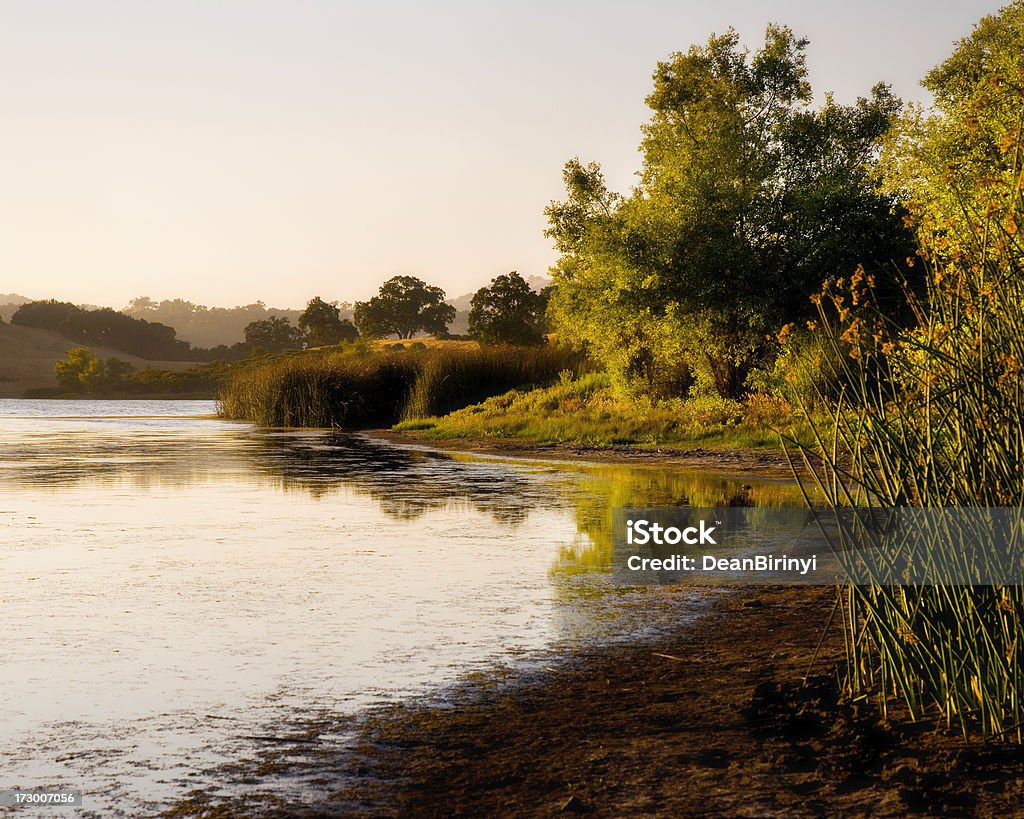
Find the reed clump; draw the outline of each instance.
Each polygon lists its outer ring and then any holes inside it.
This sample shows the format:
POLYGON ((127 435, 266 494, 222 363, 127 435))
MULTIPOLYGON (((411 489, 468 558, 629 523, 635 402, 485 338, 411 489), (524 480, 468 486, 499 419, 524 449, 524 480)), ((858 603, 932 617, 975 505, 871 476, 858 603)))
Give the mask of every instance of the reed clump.
POLYGON ((448 412, 514 388, 544 384, 557 378, 562 371, 578 372, 585 365, 580 354, 558 346, 530 348, 500 346, 475 349, 441 347, 370 353, 360 349, 283 356, 249 365, 228 382, 219 394, 220 412, 225 417, 250 421, 262 426, 284 426, 354 428, 391 425, 401 420, 448 412))
MULTIPOLYGON (((909 327, 896 325, 873 303, 871 278, 860 271, 850 280, 826 289, 818 301, 820 315, 845 369, 843 398, 831 401, 833 424, 817 429, 817 449, 826 459, 817 474, 818 487, 832 506, 913 507, 1012 507, 1018 515, 1024 500, 1024 257, 1016 225, 1024 222, 1022 161, 1018 157, 1006 175, 1014 182, 1007 197, 982 203, 970 228, 935 221, 921 239, 926 297, 910 301, 916 318, 909 327)), ((913 717, 936 711, 965 733, 1024 741, 1024 586, 984 583, 1024 564, 1024 533, 1016 531, 1001 545, 982 529, 964 534, 983 544, 973 584, 943 582, 943 577, 963 577, 963 553, 950 533, 936 532, 926 554, 911 556, 929 563, 933 584, 902 585, 898 576, 879 576, 845 589, 840 600, 847 647, 846 688, 853 699, 876 695, 883 708, 894 696, 903 699, 913 717)))

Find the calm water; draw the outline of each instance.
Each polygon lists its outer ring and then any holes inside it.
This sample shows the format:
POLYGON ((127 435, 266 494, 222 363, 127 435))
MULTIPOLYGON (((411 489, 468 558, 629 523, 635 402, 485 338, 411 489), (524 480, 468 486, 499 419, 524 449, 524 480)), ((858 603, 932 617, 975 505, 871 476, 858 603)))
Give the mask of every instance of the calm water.
MULTIPOLYGON (((85 790, 87 807, 104 815, 149 813, 194 789, 212 785, 209 769, 254 753, 260 739, 303 714, 355 714, 369 705, 417 695, 443 696, 446 687, 470 671, 550 663, 580 647, 656 632, 699 609, 700 601, 664 590, 614 590, 608 582, 608 527, 611 506, 717 502, 745 489, 754 504, 797 503, 796 491, 783 484, 642 468, 559 465, 452 457, 383 445, 359 436, 309 431, 267 431, 214 419, 212 402, 92 402, 0 400, 0 714, 0 788, 54 786, 85 790)), ((346 742, 342 734, 320 737, 320 743, 346 742)), ((267 780, 266 787, 297 787, 267 780)))

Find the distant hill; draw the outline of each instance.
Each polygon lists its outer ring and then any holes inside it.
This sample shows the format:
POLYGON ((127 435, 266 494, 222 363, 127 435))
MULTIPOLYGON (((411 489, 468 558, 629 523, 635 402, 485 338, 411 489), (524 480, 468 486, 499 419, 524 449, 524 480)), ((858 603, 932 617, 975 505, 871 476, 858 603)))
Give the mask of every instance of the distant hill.
MULTIPOLYGON (((20 397, 27 389, 41 387, 53 387, 57 384, 53 374, 53 364, 65 357, 68 350, 77 345, 58 333, 3 323, 0 327, 0 397, 20 397)), ((147 361, 121 352, 100 347, 89 346, 101 358, 119 358, 130 363, 140 370, 147 366, 157 369, 182 370, 194 366, 194 362, 147 361)))

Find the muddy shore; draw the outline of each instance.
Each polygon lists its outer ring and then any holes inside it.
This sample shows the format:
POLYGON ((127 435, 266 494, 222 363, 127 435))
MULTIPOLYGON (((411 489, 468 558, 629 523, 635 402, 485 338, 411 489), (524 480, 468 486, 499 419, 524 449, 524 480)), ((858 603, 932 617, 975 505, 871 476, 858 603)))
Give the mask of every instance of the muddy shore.
POLYGON ((304 806, 269 796, 222 802, 196 794, 167 815, 244 816, 607 816, 795 816, 1020 815, 1024 801, 1024 753, 1016 746, 965 744, 958 732, 933 721, 911 723, 898 708, 883 721, 873 703, 843 703, 836 685, 843 644, 835 624, 814 654, 835 599, 833 589, 761 588, 719 597, 705 616, 655 643, 599 648, 540 677, 498 686, 486 681, 469 685, 454 708, 416 703, 381 709, 358 723, 356 742, 345 752, 306 753, 300 760, 278 752, 248 764, 249 774, 274 769, 278 776, 316 782, 326 797, 304 806))

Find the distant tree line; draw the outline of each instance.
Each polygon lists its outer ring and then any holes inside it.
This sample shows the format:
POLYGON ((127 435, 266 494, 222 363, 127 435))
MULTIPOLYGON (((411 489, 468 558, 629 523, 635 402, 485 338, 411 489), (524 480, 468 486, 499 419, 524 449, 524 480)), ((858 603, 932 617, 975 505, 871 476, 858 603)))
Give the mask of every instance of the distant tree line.
POLYGON ((82 345, 101 346, 125 352, 145 359, 182 360, 194 360, 196 356, 189 343, 177 339, 174 327, 132 318, 111 308, 84 309, 70 303, 53 300, 31 302, 20 306, 11 319, 11 324, 57 332, 69 339, 82 345))
MULTIPOLYGON (((354 304, 355 323, 346 316, 350 305, 324 301, 319 295, 310 300, 292 323, 292 316, 272 314, 248 322, 241 330, 244 341, 204 348, 178 338, 174 327, 137 316, 179 313, 183 318, 214 312, 182 300, 157 303, 145 297, 131 300, 134 316, 108 308, 90 309, 54 299, 26 303, 18 307, 10 321, 16 325, 56 332, 83 347, 104 347, 149 360, 204 361, 233 361, 256 355, 352 342, 360 337, 408 339, 421 332, 444 338, 457 310, 445 300, 444 290, 411 276, 395 276, 384 283, 374 298, 354 304)), ((469 322, 470 336, 484 343, 538 344, 544 341, 547 293, 537 294, 515 271, 496 278, 473 296, 469 322)), ((229 313, 244 315, 250 308, 236 308, 229 313)), ((262 303, 252 306, 264 311, 262 303)))
MULTIPOLYGON (((189 341, 194 347, 209 348, 228 347, 242 340, 245 326, 253 322, 275 316, 288 318, 292 324, 296 323, 303 310, 268 307, 263 301, 232 307, 210 307, 181 299, 155 300, 145 296, 134 298, 120 311, 131 317, 161 323, 175 328, 179 338, 189 341)), ((341 303, 340 307, 343 316, 351 318, 351 305, 341 303)))

